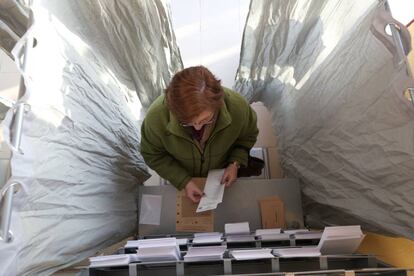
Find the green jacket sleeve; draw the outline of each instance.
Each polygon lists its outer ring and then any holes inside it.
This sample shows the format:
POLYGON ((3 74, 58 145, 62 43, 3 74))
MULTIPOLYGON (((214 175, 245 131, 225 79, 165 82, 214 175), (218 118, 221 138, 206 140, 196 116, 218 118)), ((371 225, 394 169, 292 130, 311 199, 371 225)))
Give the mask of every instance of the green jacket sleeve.
POLYGON ((167 180, 178 189, 180 190, 184 188, 186 184, 190 181, 191 177, 187 171, 166 151, 162 144, 161 137, 154 132, 145 122, 144 120, 141 127, 141 153, 146 163, 149 167, 155 171, 163 178, 167 180))
POLYGON ((234 144, 228 160, 229 164, 231 162, 237 161, 241 166, 246 167, 249 153, 251 148, 253 147, 256 142, 259 131, 257 127, 257 117, 255 112, 246 102, 247 109, 244 127, 242 129, 241 133, 238 138, 234 144))

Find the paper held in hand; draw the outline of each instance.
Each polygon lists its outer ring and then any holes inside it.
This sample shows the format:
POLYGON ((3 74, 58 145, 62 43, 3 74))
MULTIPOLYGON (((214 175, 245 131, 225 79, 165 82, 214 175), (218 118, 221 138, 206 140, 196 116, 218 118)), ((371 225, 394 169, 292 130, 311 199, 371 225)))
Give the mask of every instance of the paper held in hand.
POLYGON ((225 185, 221 184, 221 180, 224 173, 224 168, 219 170, 213 170, 209 171, 208 175, 204 189, 204 193, 205 195, 201 198, 200 202, 196 211, 197 213, 206 211, 216 209, 218 204, 222 202, 222 197, 223 199, 225 185))

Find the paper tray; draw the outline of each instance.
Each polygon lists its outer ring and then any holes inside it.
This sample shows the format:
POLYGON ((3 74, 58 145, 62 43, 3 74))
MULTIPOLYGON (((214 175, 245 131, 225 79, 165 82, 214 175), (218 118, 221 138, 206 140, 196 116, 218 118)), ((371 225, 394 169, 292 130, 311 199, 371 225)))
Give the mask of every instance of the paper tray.
POLYGON ((315 271, 341 269, 353 270, 358 269, 370 269, 378 267, 389 267, 378 261, 374 256, 366 255, 334 255, 332 256, 327 256, 303 258, 278 258, 259 260, 238 261, 227 258, 222 261, 216 261, 194 262, 186 263, 182 261, 174 262, 146 263, 134 263, 129 265, 129 267, 122 267, 113 269, 109 268, 89 268, 89 276, 117 276, 130 275, 134 276, 138 275, 142 276, 185 275, 234 275, 250 273, 292 272, 299 271, 315 271))

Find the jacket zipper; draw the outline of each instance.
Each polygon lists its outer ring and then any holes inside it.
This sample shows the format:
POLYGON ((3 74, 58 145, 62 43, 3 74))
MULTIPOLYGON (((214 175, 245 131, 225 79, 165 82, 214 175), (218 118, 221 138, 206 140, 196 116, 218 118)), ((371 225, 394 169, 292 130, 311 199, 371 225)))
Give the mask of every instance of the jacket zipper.
MULTIPOLYGON (((199 174, 201 177, 202 173, 202 170, 204 162, 205 161, 204 154, 210 141, 216 136, 218 132, 217 132, 215 133, 214 134, 214 135, 209 137, 206 141, 202 152, 201 151, 196 145, 196 147, 199 151, 201 156, 200 165, 200 170, 199 174)), ((221 131, 220 129, 219 133, 221 131)))
POLYGON ((201 157, 200 160, 200 167, 199 174, 201 177, 204 162, 205 160, 204 156, 205 150, 207 147, 209 143, 217 134, 218 133, 225 129, 226 128, 224 128, 219 131, 215 133, 214 134, 214 135, 208 138, 205 144, 203 151, 200 150, 198 146, 193 143, 193 141, 183 138, 192 144, 192 146, 195 146, 199 152, 201 157))
POLYGON ((202 175, 202 171, 203 165, 205 159, 204 158, 204 151, 205 153, 204 149, 201 155, 200 170, 199 176, 200 175, 201 176, 202 175))

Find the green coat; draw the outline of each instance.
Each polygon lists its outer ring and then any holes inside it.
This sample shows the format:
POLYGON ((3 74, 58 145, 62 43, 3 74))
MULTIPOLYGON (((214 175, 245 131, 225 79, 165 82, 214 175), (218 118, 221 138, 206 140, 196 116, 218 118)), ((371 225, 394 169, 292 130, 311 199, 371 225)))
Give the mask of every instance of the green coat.
POLYGON ((238 161, 241 166, 247 166, 248 153, 255 143, 257 138, 258 132, 256 114, 250 106, 242 96, 224 87, 225 94, 224 104, 220 109, 214 128, 207 141, 202 153, 192 139, 191 135, 170 112, 166 104, 165 95, 159 96, 150 107, 141 128, 141 153, 147 165, 172 184, 178 189, 182 190, 192 177, 206 177, 209 170, 227 167, 230 162, 238 161))

